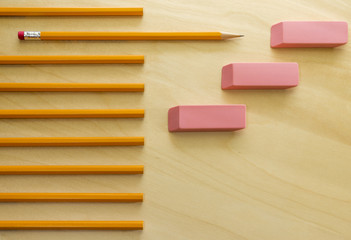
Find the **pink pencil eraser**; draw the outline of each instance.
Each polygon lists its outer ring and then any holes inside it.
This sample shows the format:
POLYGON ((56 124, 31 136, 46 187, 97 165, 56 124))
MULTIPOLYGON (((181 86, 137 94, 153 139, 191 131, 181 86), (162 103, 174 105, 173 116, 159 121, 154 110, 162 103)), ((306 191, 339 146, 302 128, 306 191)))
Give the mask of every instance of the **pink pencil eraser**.
POLYGON ((20 40, 24 40, 24 31, 19 31, 18 34, 18 39, 20 40))
POLYGON ((245 128, 246 124, 246 105, 239 104, 237 105, 187 105, 177 106, 169 109, 168 114, 168 128, 170 132, 185 132, 212 131, 232 131, 241 129, 245 128))
POLYGON ((347 22, 337 21, 286 21, 275 24, 271 28, 271 48, 291 48, 314 47, 336 47, 347 43, 348 39, 348 26, 347 22))
POLYGON ((227 65, 222 68, 222 80, 221 84, 223 90, 236 89, 284 89, 294 87, 298 85, 299 79, 299 69, 297 63, 289 62, 284 63, 232 63, 227 65))

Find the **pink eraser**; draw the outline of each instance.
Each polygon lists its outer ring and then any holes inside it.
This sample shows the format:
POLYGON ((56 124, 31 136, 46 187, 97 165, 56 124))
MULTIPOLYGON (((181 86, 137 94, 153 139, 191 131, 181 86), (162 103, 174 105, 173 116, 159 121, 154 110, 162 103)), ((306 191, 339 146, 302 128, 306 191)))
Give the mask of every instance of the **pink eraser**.
POLYGON ((271 48, 290 48, 313 47, 336 47, 347 43, 348 39, 348 26, 347 22, 337 21, 286 21, 275 24, 271 28, 271 48))
POLYGON ((18 39, 20 40, 24 40, 24 31, 19 31, 18 34, 18 39))
POLYGON ((222 68, 222 80, 221 84, 223 90, 234 89, 284 89, 294 87, 298 85, 299 79, 299 71, 297 63, 289 62, 283 63, 232 63, 227 65, 222 68))
POLYGON ((237 105, 187 105, 177 106, 169 109, 168 114, 168 128, 170 132, 188 132, 192 131, 196 132, 201 131, 232 131, 241 129, 245 128, 246 124, 246 105, 239 104, 237 105))

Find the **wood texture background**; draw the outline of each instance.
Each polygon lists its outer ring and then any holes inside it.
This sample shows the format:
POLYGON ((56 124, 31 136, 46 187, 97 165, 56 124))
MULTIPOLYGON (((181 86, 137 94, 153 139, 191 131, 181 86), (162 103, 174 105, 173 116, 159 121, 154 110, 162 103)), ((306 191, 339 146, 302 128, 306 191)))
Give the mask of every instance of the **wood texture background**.
POLYGON ((144 231, 0 231, 0 240, 21 239, 31 240, 52 239, 242 239, 283 239, 287 240, 308 239, 324 240, 351 239, 351 43, 334 49, 270 49, 269 42, 271 25, 282 20, 343 20, 351 23, 351 2, 347 0, 259 0, 251 1, 229 0, 168 1, 164 0, 132 1, 100 0, 64 1, 48 0, 1 0, 0 6, 113 7, 144 7, 144 17, 0 17, 0 55, 24 55, 145 54, 145 65, 13 66, 0 66, 0 82, 105 82, 109 83, 142 82, 146 84, 146 93, 0 93, 0 109, 130 108, 146 108, 146 119, 88 119, 0 120, 0 137, 73 136, 146 136, 145 147, 38 148, 0 148, 0 165, 64 164, 145 164, 145 174, 141 176, 0 176, 0 192, 145 192, 145 200, 143 204, 43 203, 0 203, 0 220, 145 220, 144 231), (16 36, 18 30, 59 31, 223 31, 245 34, 245 38, 222 42, 198 42, 194 41, 172 42, 82 42, 20 42, 16 36), (247 129, 238 132, 169 134, 167 130, 167 109, 178 104, 237 104, 247 104, 247 129), (289 90, 245 91, 221 91, 220 86, 220 74, 222 66, 231 62, 271 62, 299 62, 301 79, 299 87, 289 90))

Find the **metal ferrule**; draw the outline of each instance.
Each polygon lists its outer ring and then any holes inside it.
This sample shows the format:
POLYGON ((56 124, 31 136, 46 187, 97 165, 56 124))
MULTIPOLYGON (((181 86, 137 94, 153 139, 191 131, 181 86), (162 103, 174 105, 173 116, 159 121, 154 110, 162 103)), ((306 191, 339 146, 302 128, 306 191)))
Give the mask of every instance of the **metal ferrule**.
POLYGON ((41 37, 41 33, 39 32, 33 32, 25 31, 24 34, 24 40, 41 40, 40 37, 41 37))

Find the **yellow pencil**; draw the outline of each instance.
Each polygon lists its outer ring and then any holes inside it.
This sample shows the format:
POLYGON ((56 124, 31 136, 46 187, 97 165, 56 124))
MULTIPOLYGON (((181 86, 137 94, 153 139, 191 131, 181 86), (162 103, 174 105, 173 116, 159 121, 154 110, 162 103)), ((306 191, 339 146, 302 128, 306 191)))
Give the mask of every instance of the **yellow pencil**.
POLYGON ((0 202, 143 202, 143 193, 0 193, 0 202))
POLYGON ((48 109, 38 110, 25 110, 19 109, 21 110, 0 110, 0 119, 5 118, 140 118, 144 117, 144 109, 102 109, 104 110, 98 109, 54 109, 46 110, 48 109))
POLYGON ((95 174, 93 175, 100 174, 144 174, 144 165, 42 165, 12 166, 8 166, 4 165, 0 167, 0 175, 58 175, 95 174))
POLYGON ((31 137, 29 138, 0 138, 0 147, 30 147, 49 146, 53 146, 57 147, 62 146, 131 146, 144 145, 144 137, 31 137))
POLYGON ((17 33, 20 40, 223 40, 235 38, 240 37, 244 36, 240 34, 235 34, 223 32, 50 32, 28 31, 21 31, 17 33))
POLYGON ((0 230, 143 230, 143 221, 0 221, 0 230))
POLYGON ((115 83, 117 84, 109 83, 0 83, 0 92, 144 92, 144 83, 115 83))
POLYGON ((143 8, 33 8, 20 8, 4 7, 0 7, 0 16, 143 16, 143 8))
POLYGON ((91 56, 78 56, 73 55, 69 56, 0 56, 0 64, 106 64, 129 63, 133 63, 131 64, 140 63, 144 63, 144 56, 140 55, 123 55, 117 56, 119 55, 105 56, 101 55, 91 56))

